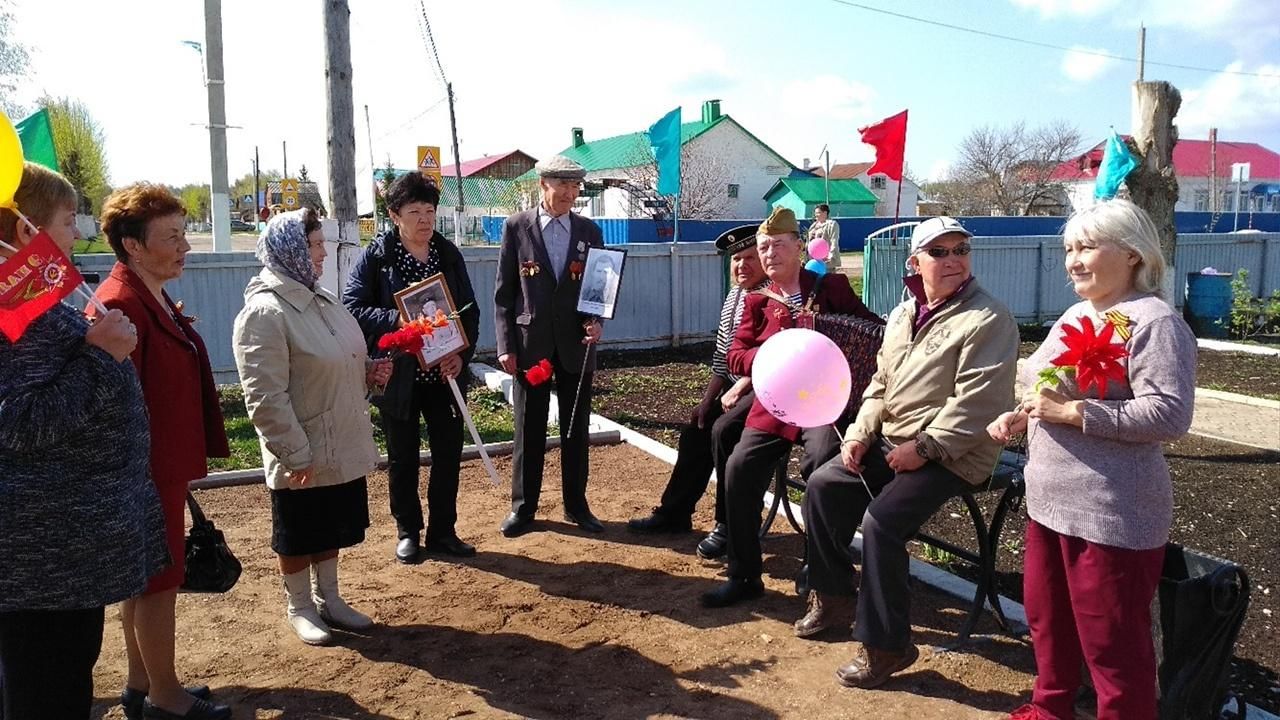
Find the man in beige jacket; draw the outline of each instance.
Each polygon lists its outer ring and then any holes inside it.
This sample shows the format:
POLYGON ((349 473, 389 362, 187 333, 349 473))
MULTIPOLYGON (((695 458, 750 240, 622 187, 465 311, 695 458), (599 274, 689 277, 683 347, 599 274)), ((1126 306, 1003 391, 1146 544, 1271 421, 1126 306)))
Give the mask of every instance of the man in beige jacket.
POLYGON ((908 265, 915 272, 905 280, 912 296, 891 313, 873 379, 866 391, 858 415, 841 442, 841 454, 810 475, 804 499, 809 561, 809 611, 795 626, 796 635, 808 637, 837 626, 847 627, 856 608, 854 638, 862 643, 864 653, 836 671, 844 686, 875 687, 914 662, 919 655, 910 638, 907 542, 947 499, 988 479, 1001 448, 985 431, 986 425, 1012 405, 1018 343, 1018 328, 1008 309, 979 286, 970 271, 970 233, 952 218, 940 217, 922 222, 914 231, 908 265), (859 525, 863 534, 861 579, 855 586, 850 544, 859 525))

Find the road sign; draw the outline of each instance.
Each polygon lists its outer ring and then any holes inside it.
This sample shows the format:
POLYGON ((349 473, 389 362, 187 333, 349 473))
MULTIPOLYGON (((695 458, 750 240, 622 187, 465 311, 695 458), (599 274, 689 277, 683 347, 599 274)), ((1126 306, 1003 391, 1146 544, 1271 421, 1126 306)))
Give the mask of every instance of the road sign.
POLYGON ((294 178, 285 178, 280 181, 281 193, 281 203, 287 211, 297 210, 301 207, 299 195, 299 181, 294 178))
POLYGON ((1250 179, 1251 163, 1234 163, 1231 165, 1232 175, 1232 181, 1237 182, 1248 182, 1250 179))
POLYGON ((419 170, 424 176, 433 181, 437 188, 442 187, 442 181, 440 161, 440 146, 417 146, 417 165, 419 170))

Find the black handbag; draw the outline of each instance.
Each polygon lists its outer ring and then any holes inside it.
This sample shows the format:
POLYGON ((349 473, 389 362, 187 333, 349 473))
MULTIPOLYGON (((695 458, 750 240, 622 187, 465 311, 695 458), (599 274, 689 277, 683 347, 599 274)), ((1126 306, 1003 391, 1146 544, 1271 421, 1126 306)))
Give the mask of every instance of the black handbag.
POLYGON ((186 500, 192 519, 192 526, 186 538, 185 553, 185 574, 182 589, 189 592, 214 593, 225 593, 235 585, 242 572, 241 563, 228 548, 223 534, 205 516, 192 494, 188 491, 186 500))

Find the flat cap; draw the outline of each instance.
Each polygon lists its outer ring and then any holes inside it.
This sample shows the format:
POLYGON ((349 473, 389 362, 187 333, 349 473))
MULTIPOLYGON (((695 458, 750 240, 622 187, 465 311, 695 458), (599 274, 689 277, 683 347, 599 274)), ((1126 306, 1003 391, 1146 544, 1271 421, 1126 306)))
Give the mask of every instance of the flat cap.
POLYGON ((534 168, 540 177, 550 179, 583 180, 586 172, 582 165, 562 155, 556 155, 540 161, 535 164, 534 168))
POLYGON ((758 224, 748 224, 732 228, 721 234, 715 241, 716 248, 721 253, 729 256, 733 256, 745 249, 755 247, 758 224))

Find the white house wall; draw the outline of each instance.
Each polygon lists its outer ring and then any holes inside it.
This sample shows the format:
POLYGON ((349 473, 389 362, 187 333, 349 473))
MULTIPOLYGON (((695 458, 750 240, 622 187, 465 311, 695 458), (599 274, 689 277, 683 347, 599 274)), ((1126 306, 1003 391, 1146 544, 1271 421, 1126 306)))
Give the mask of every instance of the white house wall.
POLYGON ((792 168, 785 160, 767 149, 732 122, 722 122, 688 143, 690 154, 696 157, 702 155, 718 158, 724 167, 726 191, 729 183, 739 184, 738 198, 719 217, 749 219, 763 218, 768 212, 764 196, 780 178, 789 176, 792 168))
MULTIPOLYGON (((878 198, 874 214, 878 217, 893 217, 895 213, 895 207, 899 183, 883 175, 870 176, 865 172, 855 177, 878 198), (878 180, 884 180, 885 187, 881 188, 874 187, 874 183, 878 180)), ((919 188, 915 183, 904 179, 902 190, 900 216, 915 215, 920 193, 919 188)))
MULTIPOLYGON (((1179 195, 1175 208, 1176 212, 1211 211, 1210 207, 1205 206, 1197 207, 1197 199, 1200 195, 1207 202, 1209 182, 1208 177, 1178 177, 1179 195)), ((1066 184, 1067 194, 1073 210, 1089 208, 1097 202, 1094 198, 1095 179, 1087 179, 1066 184)), ((1217 184, 1217 192, 1223 196, 1216 211, 1229 213, 1235 209, 1236 185, 1224 177, 1217 184)), ((1251 180, 1242 184, 1242 203, 1248 203, 1248 190, 1260 183, 1280 183, 1280 178, 1251 178, 1251 180)), ((1274 200, 1265 200, 1254 196, 1254 211, 1271 212, 1278 210, 1274 200)), ((1242 204, 1241 212, 1250 210, 1248 204, 1242 204)))

